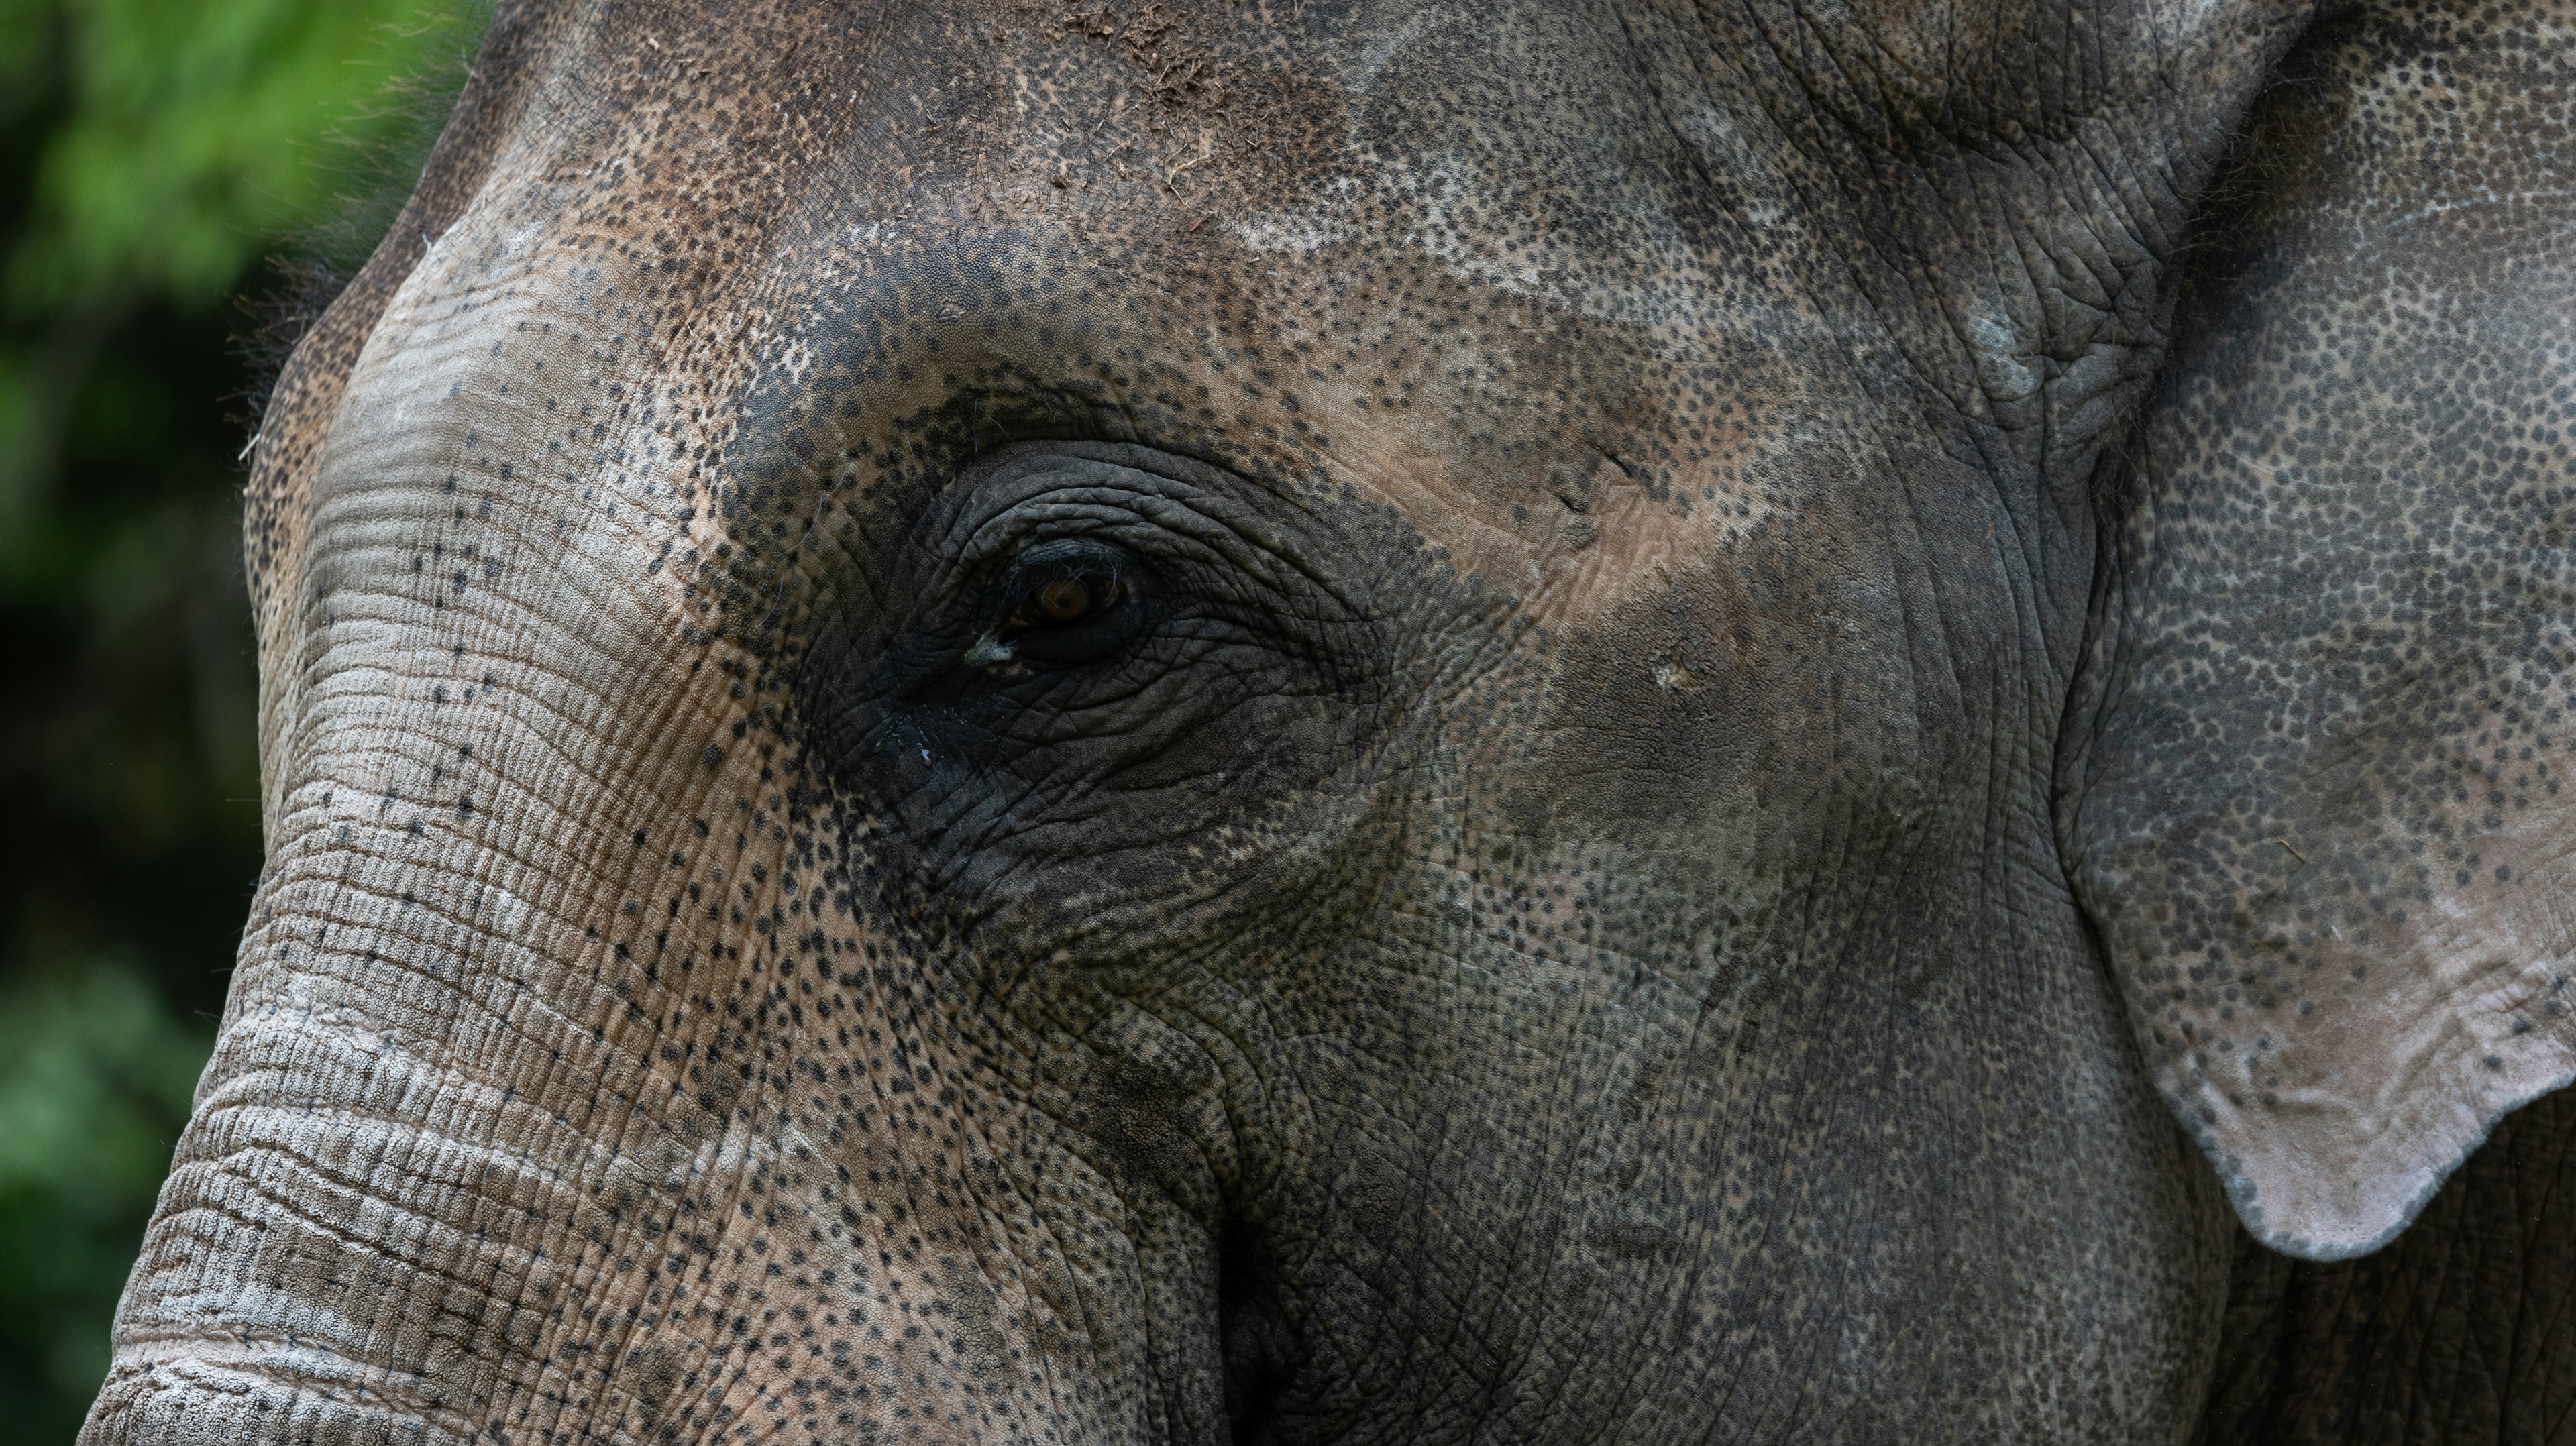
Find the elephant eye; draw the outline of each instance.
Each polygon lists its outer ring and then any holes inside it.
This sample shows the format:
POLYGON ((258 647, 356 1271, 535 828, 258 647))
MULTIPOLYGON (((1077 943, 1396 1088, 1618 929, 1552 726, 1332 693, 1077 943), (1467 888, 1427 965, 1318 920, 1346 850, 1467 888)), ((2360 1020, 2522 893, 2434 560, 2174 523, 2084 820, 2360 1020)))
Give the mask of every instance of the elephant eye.
POLYGON ((1005 568, 992 591, 992 620, 964 660, 995 671, 1019 668, 1063 669, 1101 660, 1133 637, 1145 620, 1143 570, 1125 550, 1092 538, 1054 540, 1026 549, 1005 568))
POLYGON ((1007 619, 999 635, 1006 639, 1035 628, 1075 626, 1090 621, 1122 600, 1126 581, 1113 574, 1086 573, 1044 580, 1022 597, 1007 619))

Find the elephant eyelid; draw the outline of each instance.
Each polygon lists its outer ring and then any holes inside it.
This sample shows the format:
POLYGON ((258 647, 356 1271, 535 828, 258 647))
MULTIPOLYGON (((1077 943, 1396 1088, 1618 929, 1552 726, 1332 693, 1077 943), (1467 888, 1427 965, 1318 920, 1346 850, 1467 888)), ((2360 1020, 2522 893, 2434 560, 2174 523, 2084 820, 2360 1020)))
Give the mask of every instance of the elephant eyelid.
POLYGON ((997 570, 983 589, 977 605, 988 627, 1004 625, 1023 609, 1038 591, 1053 582, 1105 581, 1123 595, 1132 596, 1142 591, 1146 580, 1141 562, 1126 548, 1091 535, 1039 538, 1022 547, 997 570))

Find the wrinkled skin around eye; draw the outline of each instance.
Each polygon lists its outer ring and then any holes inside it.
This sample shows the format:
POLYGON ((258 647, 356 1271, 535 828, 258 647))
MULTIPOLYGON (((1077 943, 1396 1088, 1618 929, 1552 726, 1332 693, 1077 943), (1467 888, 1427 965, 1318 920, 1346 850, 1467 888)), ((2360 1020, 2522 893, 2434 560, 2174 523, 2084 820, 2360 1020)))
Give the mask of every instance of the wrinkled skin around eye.
POLYGON ((1235 916, 1261 898, 1312 886, 1294 860, 1327 852, 1369 812, 1368 790, 1329 787, 1332 778, 1370 768, 1375 750, 1395 745, 1389 701, 1418 662, 1356 604, 1366 582, 1315 560, 1384 556, 1329 544, 1323 523, 1214 468, 1129 447, 1052 444, 1006 451, 965 469, 916 527, 851 566, 900 580, 822 635, 806 660, 806 699, 824 756, 896 825, 885 839, 911 866, 888 870, 923 908, 951 921, 1042 929, 1056 948, 1073 932, 1109 941, 1104 912, 1157 918, 1156 939, 1193 916, 1235 916), (1297 840, 1213 912, 1178 898, 1153 853, 1178 837, 1230 835, 1297 840))

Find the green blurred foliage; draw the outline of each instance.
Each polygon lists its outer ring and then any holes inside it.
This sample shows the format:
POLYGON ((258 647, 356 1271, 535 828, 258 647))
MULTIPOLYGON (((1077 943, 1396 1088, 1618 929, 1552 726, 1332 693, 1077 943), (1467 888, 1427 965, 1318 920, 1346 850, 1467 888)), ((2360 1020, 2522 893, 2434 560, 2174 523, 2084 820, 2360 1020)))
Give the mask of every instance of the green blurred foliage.
POLYGON ((18 981, 0 996, 0 1241, 0 1294, 18 1324, 12 1386, 30 1399, 15 1420, 47 1423, 61 1440, 106 1369, 113 1288, 133 1261, 138 1208, 157 1188, 207 1045, 200 1028, 179 1019, 159 990, 123 961, 96 960, 75 975, 18 981))
POLYGON ((238 561, 240 454, 259 377, 238 338, 259 328, 234 296, 275 286, 276 264, 296 257, 351 268, 410 179, 473 37, 473 13, 445 0, 0 0, 0 652, 8 677, 0 698, 0 1147, 0 1439, 68 1443, 107 1364, 107 1326, 206 1055, 260 856, 252 644, 238 561))
POLYGON ((160 289, 182 306, 203 306, 229 291, 264 241, 311 223, 332 191, 333 178, 315 159, 353 117, 360 134, 406 58, 402 42, 425 36, 415 3, 321 3, 317 0, 84 0, 7 0, 1 68, 22 96, 57 78, 70 103, 43 141, 33 181, 34 215, 7 258, 8 296, 18 306, 76 306, 135 285, 160 289))

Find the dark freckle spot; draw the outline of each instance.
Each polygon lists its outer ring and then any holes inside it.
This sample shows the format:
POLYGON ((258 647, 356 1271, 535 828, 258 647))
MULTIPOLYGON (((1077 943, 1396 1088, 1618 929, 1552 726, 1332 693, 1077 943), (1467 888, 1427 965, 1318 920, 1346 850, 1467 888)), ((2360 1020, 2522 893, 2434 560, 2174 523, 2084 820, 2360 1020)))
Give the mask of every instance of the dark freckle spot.
POLYGON ((2511 877, 2511 870, 2509 866, 2498 865, 2494 871, 2494 878, 2500 882, 2508 881, 2511 877))
POLYGON ((700 758, 701 767, 711 771, 720 765, 724 756, 719 746, 711 743, 704 748, 700 758))

